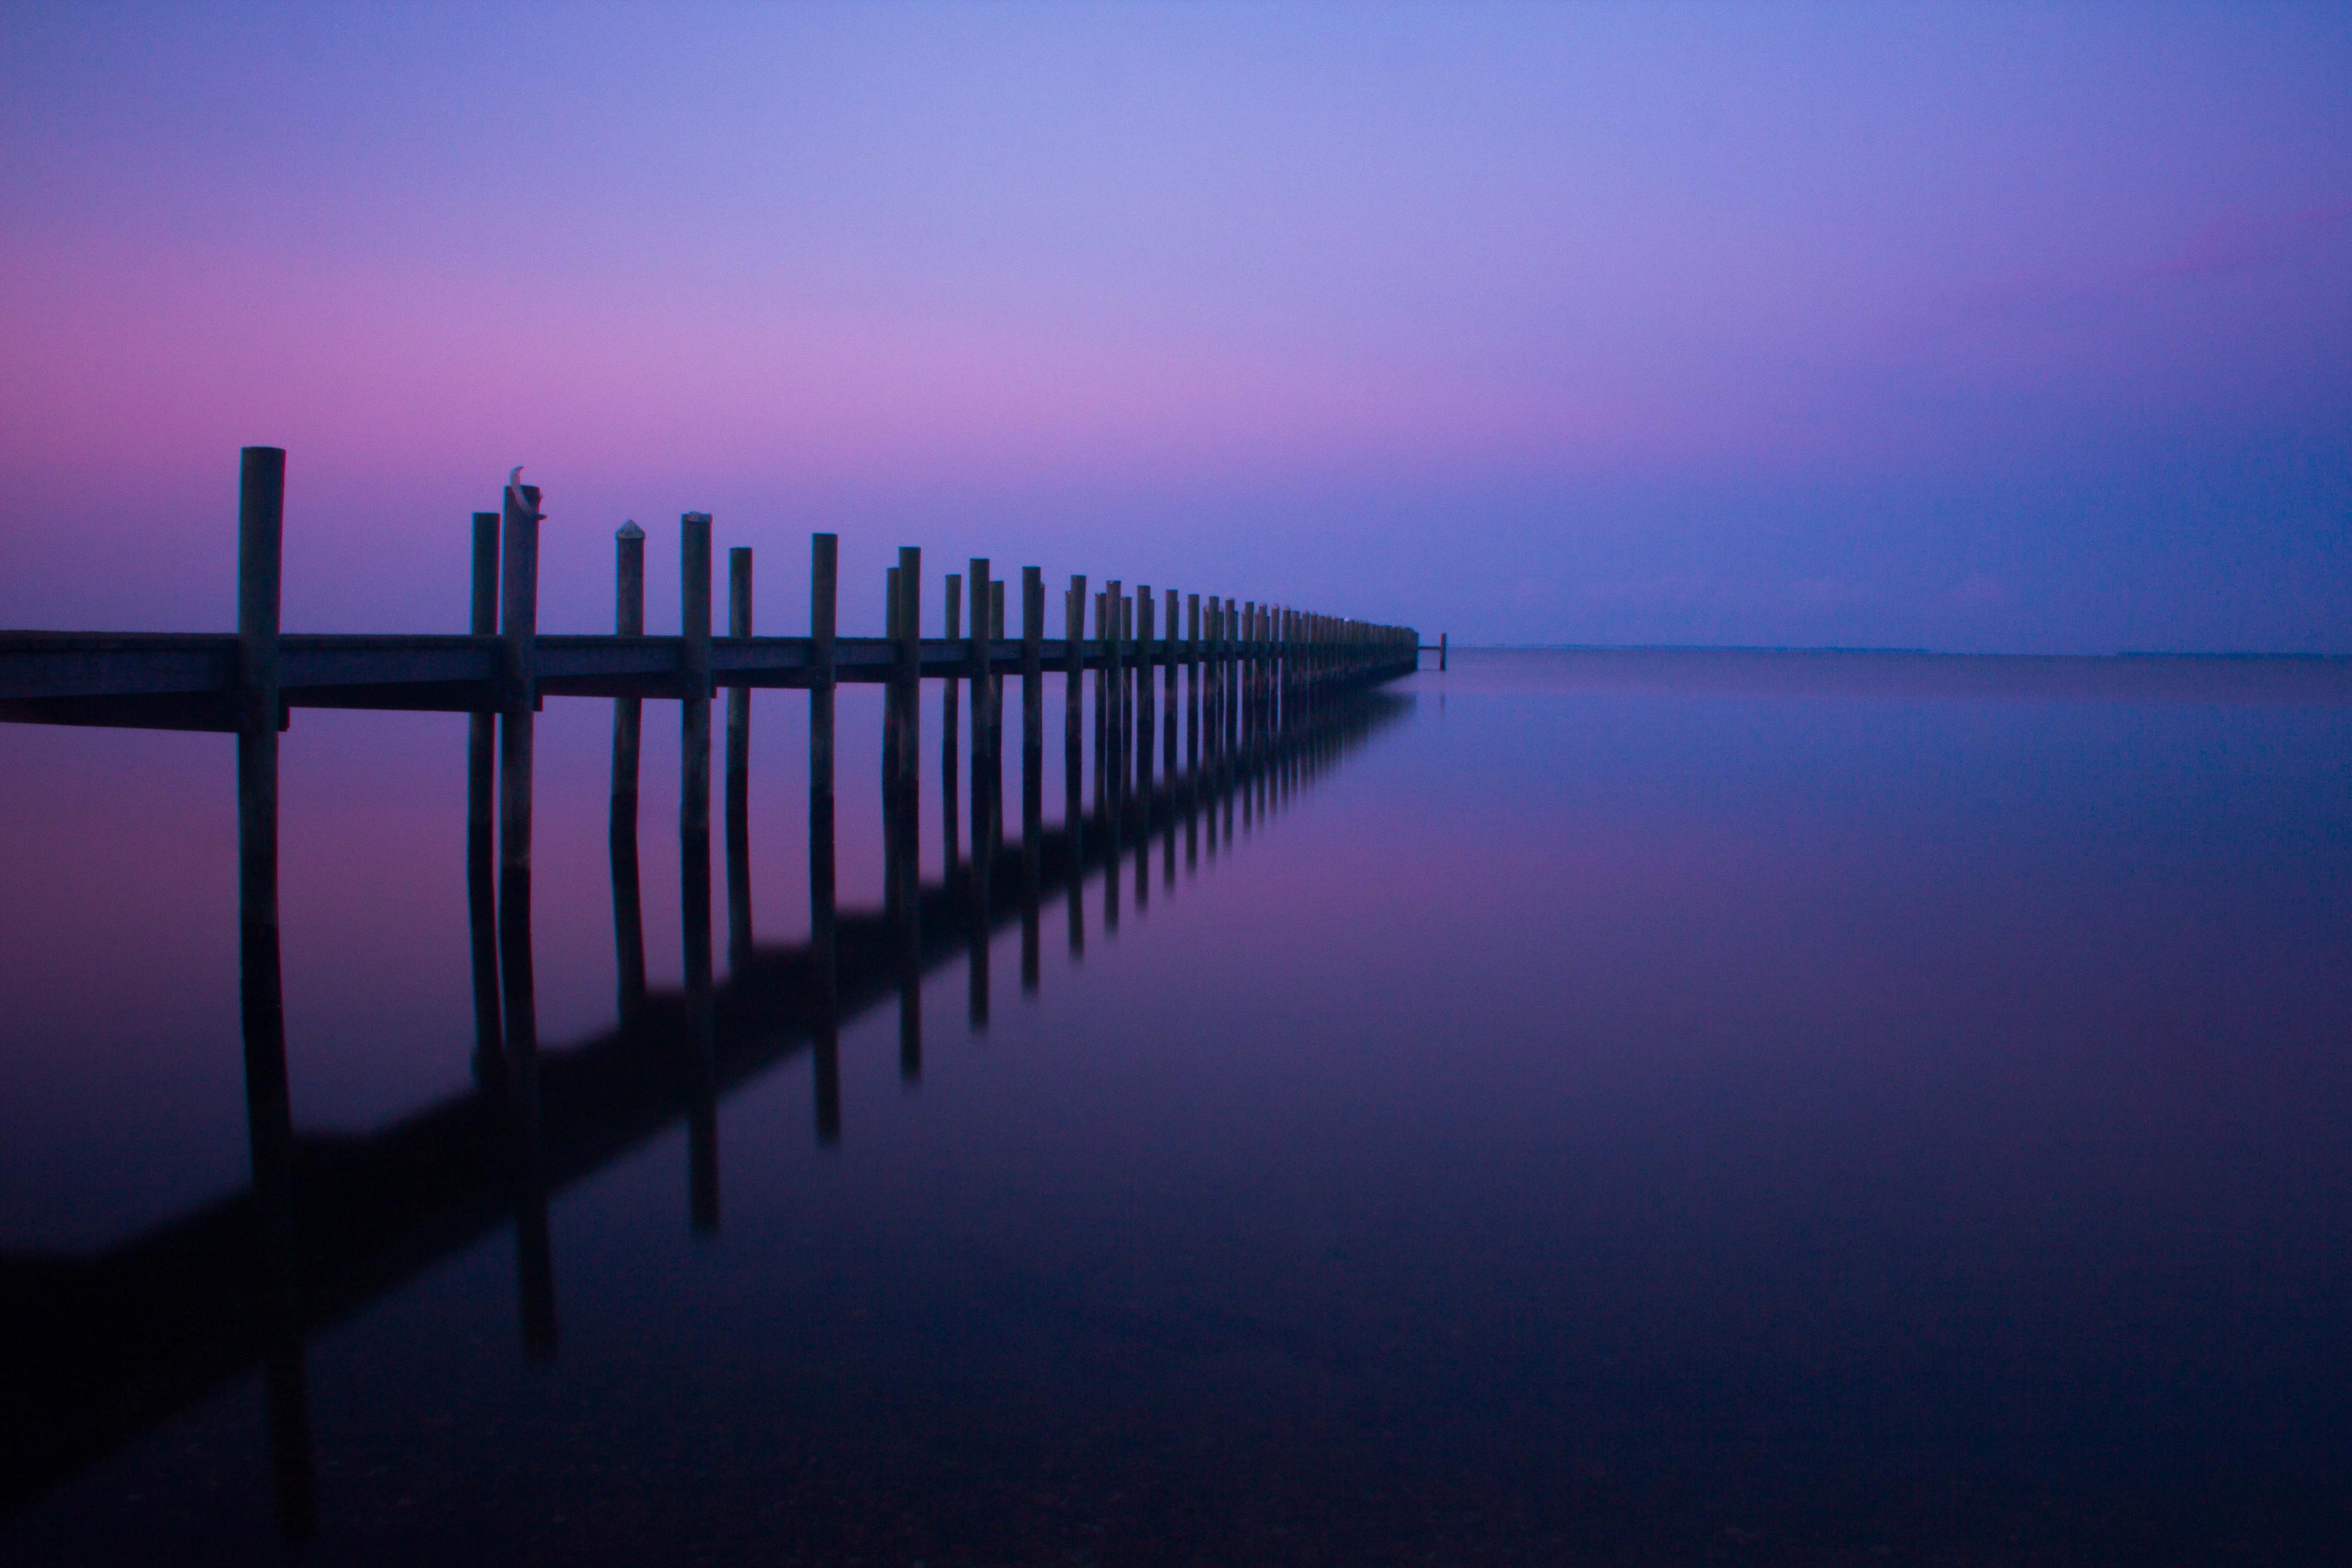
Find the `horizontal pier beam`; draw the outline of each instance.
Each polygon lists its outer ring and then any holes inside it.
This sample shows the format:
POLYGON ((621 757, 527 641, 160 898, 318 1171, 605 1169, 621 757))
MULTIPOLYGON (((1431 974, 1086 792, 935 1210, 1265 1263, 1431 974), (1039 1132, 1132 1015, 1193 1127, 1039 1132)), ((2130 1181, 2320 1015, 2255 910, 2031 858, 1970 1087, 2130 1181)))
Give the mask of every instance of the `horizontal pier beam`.
MULTIPOLYGON (((238 664, 235 634, 0 633, 0 721, 234 731, 238 664)), ((494 637, 451 635, 312 635, 282 637, 280 693, 285 708, 494 712, 500 710, 501 640, 494 637)), ((541 697, 677 698, 682 691, 685 642, 681 637, 544 634, 535 638, 534 683, 541 697)), ((709 644, 712 681, 719 688, 808 689, 813 683, 813 640, 804 637, 712 637, 709 644)), ((896 677, 899 647, 888 637, 838 637, 835 642, 836 681, 881 685, 896 677)), ((928 680, 970 677, 974 662, 970 638, 924 638, 919 643, 920 676, 928 680)), ((1024 665, 1020 637, 989 638, 984 657, 992 673, 1019 675, 1024 665)), ((1222 644, 1222 658, 1253 659, 1283 655, 1282 642, 1261 639, 1222 644)), ((1117 668, 1100 638, 1079 643, 1081 669, 1117 668)), ((1404 655, 1399 646, 1365 642, 1335 645, 1337 651, 1366 655, 1404 655)))

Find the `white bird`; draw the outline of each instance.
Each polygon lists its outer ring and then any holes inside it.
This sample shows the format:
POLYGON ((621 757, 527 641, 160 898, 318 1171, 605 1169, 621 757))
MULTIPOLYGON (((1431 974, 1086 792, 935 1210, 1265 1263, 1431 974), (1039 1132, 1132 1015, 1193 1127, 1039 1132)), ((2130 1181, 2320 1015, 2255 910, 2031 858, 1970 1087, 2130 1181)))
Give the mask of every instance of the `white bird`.
POLYGON ((522 465, 517 465, 512 468, 506 489, 507 504, 515 510, 534 520, 543 519, 545 515, 529 500, 520 482, 522 465))

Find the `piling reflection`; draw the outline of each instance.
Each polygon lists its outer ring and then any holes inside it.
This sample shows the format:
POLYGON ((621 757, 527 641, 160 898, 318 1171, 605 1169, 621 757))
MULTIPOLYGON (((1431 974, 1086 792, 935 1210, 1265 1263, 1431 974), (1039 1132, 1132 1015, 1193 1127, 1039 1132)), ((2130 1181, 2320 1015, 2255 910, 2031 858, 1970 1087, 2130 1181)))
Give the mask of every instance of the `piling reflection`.
MULTIPOLYGON (((1032 934, 1054 898, 1066 901, 1074 952, 1084 944, 1087 879, 1114 889, 1103 919, 1115 920, 1124 816, 1169 844, 1177 816, 1193 821, 1286 762, 1308 782, 1402 712, 1403 700, 1372 692, 1339 699, 1270 734, 1258 754, 1165 775, 1151 792, 1117 790, 1117 767, 1098 769, 1093 799, 1072 788, 1059 825, 1043 821, 1042 689, 1032 702, 1024 681, 1021 842, 976 836, 966 874, 925 884, 913 842, 915 790, 890 770, 889 907, 862 913, 837 909, 831 688, 811 689, 810 939, 803 946, 751 946, 720 987, 713 976, 707 773, 698 813, 691 773, 680 819, 686 983, 678 992, 643 994, 633 1014, 604 1035, 550 1053, 538 1042, 530 932, 530 704, 520 692, 497 720, 503 761, 495 970, 502 1047, 496 1083, 364 1135, 294 1138, 286 1084, 274 912, 274 733, 240 738, 244 803, 257 829, 245 855, 247 1060, 254 1185, 88 1259, 5 1268, 7 1386, 15 1391, 0 1441, 0 1500, 14 1505, 245 1371, 263 1373, 281 1511, 290 1532, 307 1532, 317 1510, 300 1353, 305 1336, 362 1308, 444 1258, 512 1224, 521 1346, 535 1360, 555 1352, 558 1318, 548 1212, 551 1194, 677 1125, 688 1131, 691 1225, 705 1232, 719 1219, 717 1107, 720 1096, 809 1047, 820 1142, 840 1139, 839 1032, 844 1019, 897 999, 905 1068, 919 1068, 919 984, 929 971, 986 951, 998 926, 1022 923, 1024 985, 1037 984, 1032 934), (972 890, 1013 885, 1021 897, 999 901, 972 890)), ((635 921, 634 833, 614 866, 615 925, 635 921)), ((1083 779, 1078 747, 1066 743, 1065 782, 1083 779)), ((479 880, 469 811, 468 904, 479 880)), ((709 721, 689 693, 685 725, 709 721)), ((902 745, 914 726, 903 712, 892 721, 902 745)))

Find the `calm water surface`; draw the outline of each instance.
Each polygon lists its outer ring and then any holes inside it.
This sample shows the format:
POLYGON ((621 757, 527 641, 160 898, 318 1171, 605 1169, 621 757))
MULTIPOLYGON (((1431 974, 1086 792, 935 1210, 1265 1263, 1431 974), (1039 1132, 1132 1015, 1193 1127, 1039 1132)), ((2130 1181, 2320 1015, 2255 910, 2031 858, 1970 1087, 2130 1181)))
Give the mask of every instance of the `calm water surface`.
MULTIPOLYGON (((1086 885, 1080 958, 1059 894, 1045 905, 1037 989, 1024 993, 1017 921, 990 949, 984 1028, 960 955, 923 978, 919 1074, 909 1077, 890 996, 842 1026, 838 1142, 820 1139, 811 1053, 787 1041, 719 1104, 717 1221, 696 1198, 686 1123, 665 1119, 553 1193, 539 1300, 504 1206, 392 1260, 286 1363, 185 1388, 0 1523, 8 1561, 1148 1563, 2330 1563, 2352 1555, 2352 679, 2330 665, 2048 664, 1845 656, 1460 655, 1360 710, 1346 745, 1200 847, 1129 859, 1111 931, 1099 877, 1086 885), (289 1546, 279 1525, 290 1463, 315 1487, 315 1536, 289 1546)), ((0 1278, 16 1371, 46 1352, 24 1306, 67 1269, 154 1240, 247 1181, 236 994, 232 745, 221 736, 1 730, 0 1278)), ((459 719, 302 712, 287 737, 283 840, 289 1068, 308 1166, 474 1094, 459 719)), ((551 1057, 614 1027, 615 973, 604 800, 606 704, 551 700, 541 727, 537 940, 541 1037, 551 1057)), ((763 951, 807 938, 802 698, 767 693, 757 707, 751 818, 753 919, 763 951)), ((643 868, 655 987, 680 974, 674 707, 649 703, 643 868)), ((882 903, 877 700, 844 696, 840 860, 845 909, 882 903)), ((1057 690, 1049 686, 1046 818, 1062 816, 1057 690)), ((947 847, 937 794, 923 807, 927 878, 947 847)), ((925 789, 938 790, 938 713, 926 717, 925 789)))

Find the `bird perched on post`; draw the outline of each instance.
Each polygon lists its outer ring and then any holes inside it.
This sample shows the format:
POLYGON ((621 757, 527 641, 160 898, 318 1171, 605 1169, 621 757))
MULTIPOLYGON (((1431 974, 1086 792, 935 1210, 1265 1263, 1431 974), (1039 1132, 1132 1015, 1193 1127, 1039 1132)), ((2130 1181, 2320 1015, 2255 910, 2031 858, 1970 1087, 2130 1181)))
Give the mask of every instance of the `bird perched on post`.
POLYGON ((519 513, 536 521, 542 520, 545 514, 538 508, 538 487, 526 487, 520 482, 521 464, 512 468, 506 489, 506 503, 519 513))

